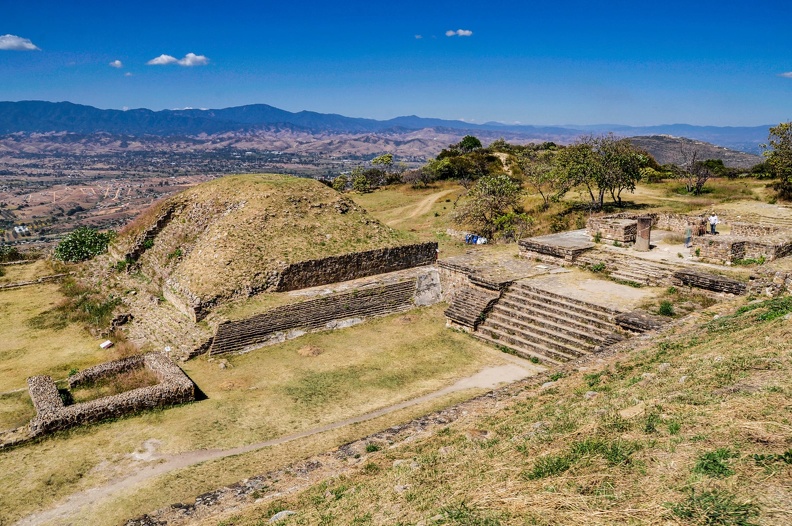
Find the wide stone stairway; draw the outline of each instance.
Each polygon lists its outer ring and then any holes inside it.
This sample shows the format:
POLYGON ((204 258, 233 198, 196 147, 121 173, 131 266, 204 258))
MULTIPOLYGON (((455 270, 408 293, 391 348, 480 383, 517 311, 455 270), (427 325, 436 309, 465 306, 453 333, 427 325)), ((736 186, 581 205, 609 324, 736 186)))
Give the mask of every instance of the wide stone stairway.
POLYGON ((612 279, 650 286, 665 286, 669 284, 673 273, 682 267, 664 262, 653 261, 602 251, 597 251, 580 257, 577 263, 582 266, 592 266, 603 262, 606 266, 605 270, 612 279))
POLYGON ((479 324, 474 335, 497 346, 502 346, 525 358, 537 359, 550 364, 559 364, 593 352, 600 346, 609 344, 623 339, 614 320, 619 311, 534 287, 525 282, 516 282, 509 287, 494 305, 483 323, 479 324))

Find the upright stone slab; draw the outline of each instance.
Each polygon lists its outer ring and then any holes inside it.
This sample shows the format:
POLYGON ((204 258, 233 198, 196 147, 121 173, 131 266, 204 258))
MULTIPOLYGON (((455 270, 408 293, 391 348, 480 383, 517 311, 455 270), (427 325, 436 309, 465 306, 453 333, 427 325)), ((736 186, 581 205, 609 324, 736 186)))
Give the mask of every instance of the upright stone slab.
POLYGON ((647 216, 637 217, 637 231, 636 240, 634 248, 638 251, 650 251, 650 236, 652 224, 652 218, 647 216))

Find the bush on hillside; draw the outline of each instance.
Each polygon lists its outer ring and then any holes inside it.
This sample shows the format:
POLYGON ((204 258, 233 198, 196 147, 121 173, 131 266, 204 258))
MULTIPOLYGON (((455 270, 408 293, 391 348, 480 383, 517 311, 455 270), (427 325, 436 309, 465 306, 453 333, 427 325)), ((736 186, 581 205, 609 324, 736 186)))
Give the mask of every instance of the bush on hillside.
POLYGON ((87 227, 80 227, 64 237, 55 249, 54 254, 55 259, 67 262, 78 262, 90 259, 106 251, 109 244, 115 236, 115 232, 111 231, 103 233, 87 227))

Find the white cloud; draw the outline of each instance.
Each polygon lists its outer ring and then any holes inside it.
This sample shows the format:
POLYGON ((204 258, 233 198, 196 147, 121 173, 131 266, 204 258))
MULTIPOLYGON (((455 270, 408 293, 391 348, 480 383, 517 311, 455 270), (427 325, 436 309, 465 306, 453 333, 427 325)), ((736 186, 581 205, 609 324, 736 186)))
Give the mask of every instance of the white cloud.
POLYGON ((423 36, 419 34, 416 34, 415 37, 415 39, 423 39, 423 36))
POLYGON ((8 34, 0 36, 0 50, 28 51, 41 50, 30 41, 31 40, 14 35, 8 34))
POLYGON ((457 29, 459 30, 450 30, 446 31, 445 35, 449 37, 457 36, 464 37, 468 37, 473 35, 473 31, 469 30, 461 29, 457 29))
POLYGON ((133 76, 134 75, 130 72, 126 72, 124 76, 129 77, 133 76))
POLYGON ((160 56, 150 60, 145 64, 150 65, 166 65, 178 63, 178 61, 175 57, 164 54, 160 55, 160 56))
POLYGON ((147 65, 166 65, 177 64, 181 66, 187 67, 207 65, 209 63, 209 59, 203 55, 197 55, 193 53, 188 53, 181 59, 177 59, 174 57, 169 55, 163 54, 147 62, 147 65))
POLYGON ((206 56, 202 55, 197 55, 193 53, 187 53, 184 58, 178 61, 179 65, 187 67, 195 66, 199 66, 208 64, 209 60, 206 56))
POLYGON ((779 74, 780 77, 788 78, 792 78, 792 71, 788 72, 787 72, 779 74))
POLYGON ((123 67, 123 63, 119 60, 115 60, 111 62, 108 65, 114 68, 119 68, 119 69, 123 67))

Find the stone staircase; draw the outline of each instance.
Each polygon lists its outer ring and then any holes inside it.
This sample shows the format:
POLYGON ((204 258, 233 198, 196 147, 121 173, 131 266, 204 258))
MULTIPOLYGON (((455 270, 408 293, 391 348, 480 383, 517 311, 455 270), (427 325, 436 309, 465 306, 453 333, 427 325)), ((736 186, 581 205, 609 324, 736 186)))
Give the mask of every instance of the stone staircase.
POLYGON ((479 325, 474 335, 497 346, 504 346, 523 358, 536 359, 549 364, 559 364, 596 351, 600 347, 623 339, 614 320, 618 311, 533 287, 524 282, 516 282, 506 291, 492 308, 484 322, 479 325))
POLYGON ((447 318, 453 323, 470 329, 475 330, 491 307, 494 302, 498 300, 500 293, 475 287, 465 287, 455 294, 448 309, 444 313, 447 318))
POLYGON ((391 284, 356 290, 351 292, 331 295, 299 303, 282 306, 244 320, 226 322, 219 325, 213 341, 210 354, 218 354, 248 350, 285 339, 283 334, 292 331, 308 331, 334 327, 344 320, 356 318, 369 318, 404 311, 414 307, 413 298, 416 287, 416 279, 391 284))
POLYGON ((607 266, 605 270, 611 278, 616 280, 636 283, 648 286, 666 286, 670 284, 672 276, 680 267, 670 264, 617 254, 598 252, 594 254, 588 254, 578 260, 578 264, 585 267, 590 267, 599 263, 603 263, 607 266))
POLYGON ((186 359, 206 350, 212 338, 212 331, 202 324, 196 324, 170 304, 155 297, 146 295, 140 295, 127 302, 133 317, 133 321, 126 326, 129 339, 141 347, 151 347, 157 351, 164 351, 166 347, 170 347, 170 355, 177 358, 186 359))

